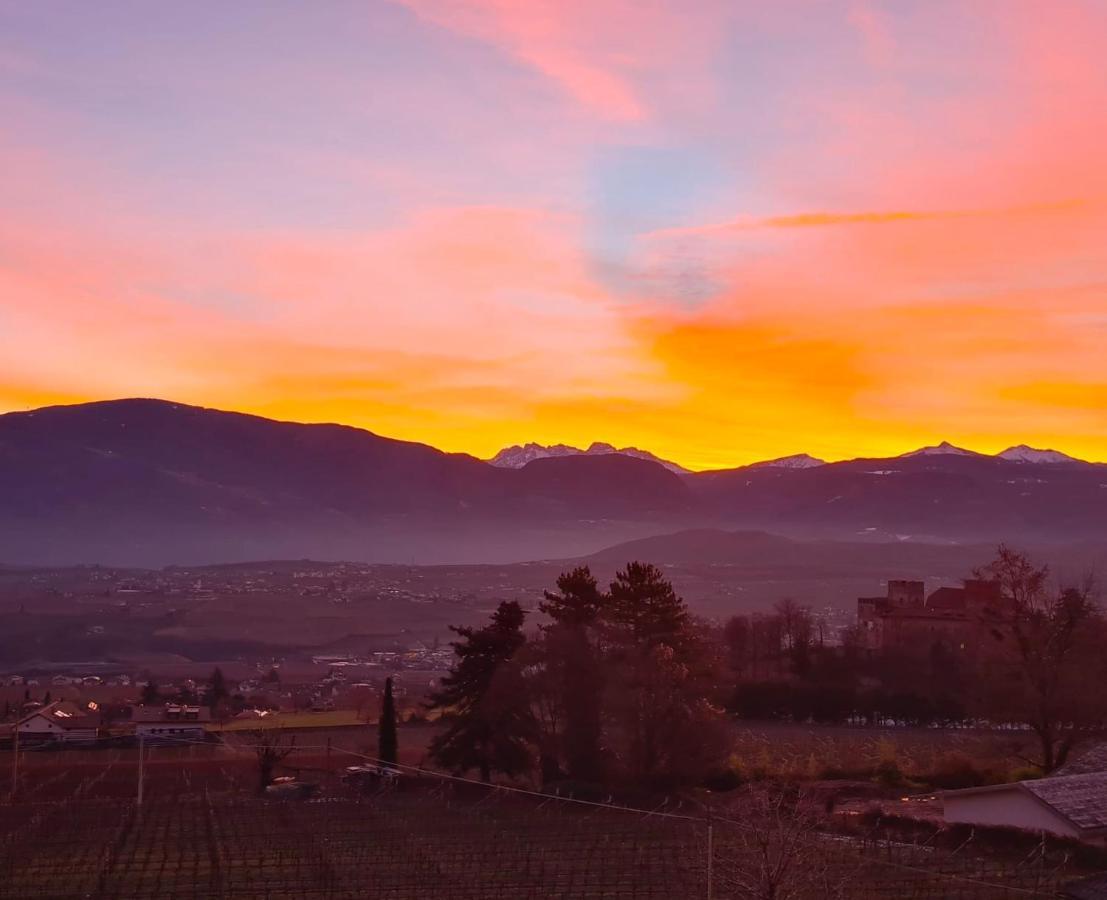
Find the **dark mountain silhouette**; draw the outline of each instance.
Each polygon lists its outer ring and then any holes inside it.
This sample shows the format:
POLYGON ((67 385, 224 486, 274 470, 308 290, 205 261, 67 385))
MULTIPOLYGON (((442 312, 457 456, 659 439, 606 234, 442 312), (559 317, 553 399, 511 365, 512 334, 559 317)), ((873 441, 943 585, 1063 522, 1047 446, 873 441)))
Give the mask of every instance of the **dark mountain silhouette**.
POLYGON ((1107 467, 1074 461, 1056 463, 948 453, 831 463, 802 469, 764 465, 680 476, 651 461, 617 453, 536 459, 517 470, 340 425, 304 425, 153 400, 120 400, 0 415, 0 560, 11 563, 95 562, 156 565, 283 557, 411 562, 494 562, 584 555, 610 543, 693 527, 745 528, 811 539, 981 541, 1011 540, 1070 541, 1107 538, 1107 467))
POLYGON ((754 467, 696 474, 689 481, 700 500, 724 520, 802 536, 868 536, 886 539, 994 541, 999 538, 1068 541, 1107 536, 1107 466, 1078 462, 1059 464, 1029 464, 986 455, 949 453, 912 455, 885 459, 860 459, 797 470, 754 467))
MULTIPOLYGON (((16 562, 104 561, 141 564, 232 560, 274 556, 434 561, 447 559, 522 558, 544 555, 547 541, 564 551, 577 552, 597 545, 582 542, 576 520, 625 518, 630 524, 692 506, 692 493, 681 479, 655 464, 621 455, 540 461, 521 470, 500 469, 466 455, 447 454, 425 445, 387 439, 363 430, 337 425, 302 425, 148 399, 132 399, 0 415, 0 559, 16 562)), ((642 532, 632 524, 592 525, 609 540, 642 532)))

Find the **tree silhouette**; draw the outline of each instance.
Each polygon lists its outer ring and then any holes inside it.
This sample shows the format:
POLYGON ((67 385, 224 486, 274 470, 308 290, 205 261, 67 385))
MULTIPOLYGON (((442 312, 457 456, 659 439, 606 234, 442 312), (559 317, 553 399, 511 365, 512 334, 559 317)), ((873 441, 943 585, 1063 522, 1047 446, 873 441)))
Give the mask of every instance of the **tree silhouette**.
POLYGON ((688 636, 690 619, 686 605, 676 594, 671 583, 658 568, 651 564, 631 561, 625 568, 617 573, 610 587, 610 606, 607 618, 613 626, 623 632, 620 639, 635 644, 652 646, 663 643, 677 650, 688 636))
POLYGON ((208 685, 205 695, 205 705, 209 706, 213 711, 228 699, 229 693, 224 676, 220 668, 216 667, 209 678, 208 685))
MULTIPOLYGON (((544 673, 551 684, 553 699, 549 719, 563 722, 561 740, 566 768, 570 777, 583 782, 598 782, 603 776, 603 757, 601 745, 603 681, 596 630, 608 601, 588 567, 579 567, 560 576, 557 581, 558 593, 546 592, 538 608, 552 620, 552 624, 544 628, 543 655, 544 673)), ((544 760, 544 776, 548 776, 553 766, 544 760)))
POLYGON ((1107 635, 1107 625, 1092 598, 1092 583, 1050 591, 1048 567, 1035 565, 1026 555, 1001 545, 993 562, 975 574, 996 581, 1005 601, 982 612, 995 640, 984 666, 985 703, 990 712, 1027 724, 1039 742, 1039 758, 1031 761, 1047 773, 1063 765, 1075 744, 1101 725, 1107 712, 1107 702, 1100 692, 1087 689, 1107 674, 1102 648, 1107 635))
POLYGON ((258 793, 262 794, 273 781, 275 768, 295 750, 295 736, 286 739, 281 728, 266 728, 253 732, 254 743, 259 779, 258 793))
POLYGON ((440 764, 458 774, 477 768, 483 781, 489 781, 494 770, 511 775, 527 770, 531 764, 528 742, 533 738, 535 729, 525 682, 516 655, 525 643, 522 627, 526 614, 516 601, 502 601, 484 628, 452 627, 460 639, 452 643, 458 660, 442 682, 441 688, 431 695, 427 708, 441 710, 450 719, 446 730, 432 741, 429 754, 440 764))
POLYGON ((143 687, 140 697, 141 705, 157 705, 160 701, 160 697, 159 688, 156 682, 151 678, 143 687))
POLYGON ((396 713, 393 695, 393 682, 392 677, 386 678, 379 725, 379 744, 378 755, 380 760, 386 763, 396 764, 398 756, 398 747, 396 713))

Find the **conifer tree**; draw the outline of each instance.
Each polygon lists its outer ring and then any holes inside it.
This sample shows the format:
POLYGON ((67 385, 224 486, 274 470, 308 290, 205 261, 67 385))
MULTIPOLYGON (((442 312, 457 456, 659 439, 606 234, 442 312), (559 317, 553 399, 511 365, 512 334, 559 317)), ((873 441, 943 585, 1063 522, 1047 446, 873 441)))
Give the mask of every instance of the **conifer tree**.
POLYGON ((449 717, 449 726, 431 742, 430 754, 438 763, 458 774, 477 768, 483 781, 489 781, 494 770, 510 775, 527 770, 531 764, 528 742, 533 738, 535 729, 525 682, 515 656, 525 643, 522 627, 526 615, 516 601, 503 601, 484 628, 452 627, 460 639, 452 643, 458 660, 428 703, 428 708, 440 710, 449 717))
POLYGON ((676 651, 681 650, 689 635, 690 617, 685 603, 675 592, 672 585, 657 567, 649 563, 629 562, 625 568, 617 573, 610 587, 610 599, 608 619, 621 633, 620 637, 629 643, 651 647, 662 643, 676 651))
POLYGON ((144 686, 142 690, 140 699, 142 705, 157 705, 160 701, 160 697, 159 688, 156 682, 151 678, 144 686))
POLYGON ((603 687, 597 637, 594 633, 608 601, 588 567, 579 567, 559 576, 557 581, 558 593, 545 592, 545 599, 538 608, 554 621, 545 628, 544 659, 547 672, 556 685, 563 728, 561 739, 566 768, 570 777, 583 782, 598 782, 603 776, 603 753, 601 745, 601 722, 603 687))
POLYGON ((383 763, 396 764, 398 757, 398 746, 396 713, 393 695, 393 679, 389 676, 385 682, 385 686, 379 724, 379 742, 378 757, 383 763))
POLYGON ((226 701, 229 696, 229 692, 227 688, 225 678, 220 668, 216 667, 209 678, 205 699, 206 704, 213 709, 213 710, 226 701))

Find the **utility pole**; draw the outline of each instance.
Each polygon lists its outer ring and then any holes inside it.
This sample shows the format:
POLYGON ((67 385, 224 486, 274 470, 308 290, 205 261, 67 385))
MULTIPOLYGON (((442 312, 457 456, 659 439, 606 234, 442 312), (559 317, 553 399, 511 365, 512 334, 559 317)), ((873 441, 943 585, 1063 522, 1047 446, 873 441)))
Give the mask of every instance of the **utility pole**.
POLYGON ((713 822, 709 816, 707 827, 706 841, 707 845, 706 874, 707 878, 706 893, 707 900, 713 900, 713 865, 714 859, 713 836, 713 822))
POLYGON ((19 775, 19 722, 18 719, 13 729, 13 749, 12 772, 11 799, 14 803, 17 794, 19 775))

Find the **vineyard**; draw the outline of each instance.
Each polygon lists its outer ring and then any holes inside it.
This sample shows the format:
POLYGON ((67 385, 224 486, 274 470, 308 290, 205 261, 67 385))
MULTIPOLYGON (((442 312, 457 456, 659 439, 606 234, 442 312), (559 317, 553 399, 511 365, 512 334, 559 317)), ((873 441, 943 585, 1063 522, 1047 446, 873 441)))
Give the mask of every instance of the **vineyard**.
POLYGON ((196 759, 169 759, 147 765, 144 804, 134 801, 136 770, 132 759, 31 769, 18 801, 0 806, 0 897, 13 898, 289 898, 459 898, 463 900, 538 900, 542 898, 754 898, 770 864, 780 862, 793 898, 997 898, 1058 897, 1063 884, 1089 873, 1061 848, 1019 854, 988 852, 971 840, 951 847, 923 837, 909 840, 861 831, 831 832, 761 808, 717 805, 711 813, 688 799, 645 812, 601 804, 590 805, 431 778, 410 778, 397 786, 360 794, 336 777, 343 763, 323 756, 299 759, 300 774, 319 783, 320 795, 308 801, 264 799, 253 795, 255 772, 247 758, 212 753, 196 759))

